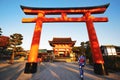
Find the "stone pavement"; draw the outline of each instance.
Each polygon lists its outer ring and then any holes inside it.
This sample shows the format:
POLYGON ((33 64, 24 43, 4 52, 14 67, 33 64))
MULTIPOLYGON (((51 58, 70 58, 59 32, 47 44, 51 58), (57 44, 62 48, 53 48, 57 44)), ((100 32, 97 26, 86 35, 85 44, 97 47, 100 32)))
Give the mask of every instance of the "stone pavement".
MULTIPOLYGON (((44 62, 46 63, 42 63, 38 65, 38 68, 37 73, 31 74, 26 74, 23 72, 21 73, 17 79, 18 80, 80 80, 79 71, 78 65, 73 63, 57 62, 50 63, 48 62, 44 62)), ((106 76, 100 75, 98 75, 93 72, 93 67, 89 65, 87 65, 84 69, 84 80, 119 80, 120 78, 120 72, 118 73, 109 73, 109 75, 104 75, 106 76)))

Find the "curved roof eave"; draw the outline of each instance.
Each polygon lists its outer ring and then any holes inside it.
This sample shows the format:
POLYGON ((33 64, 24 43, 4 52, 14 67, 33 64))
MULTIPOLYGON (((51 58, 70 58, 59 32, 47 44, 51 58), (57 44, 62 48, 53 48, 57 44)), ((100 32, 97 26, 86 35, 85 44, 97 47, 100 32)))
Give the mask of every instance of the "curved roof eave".
MULTIPOLYGON (((101 8, 107 8, 110 4, 111 3, 107 3, 107 4, 96 6, 82 7, 66 7, 58 8, 60 7, 56 8, 52 8, 48 7, 50 8, 45 7, 47 8, 43 7, 45 8, 39 7, 31 7, 20 5, 22 6, 20 6, 23 11, 25 10, 23 9, 34 10, 46 11, 49 10, 87 10, 101 8)), ((26 14, 30 14, 33 15, 38 13, 33 13, 23 12, 26 14)), ((98 13, 103 13, 104 11, 100 12, 98 13)), ((70 13, 72 12, 68 12, 66 13, 70 13)), ((60 13, 59 11, 58 13, 60 13)), ((74 14, 74 13, 73 12, 73 14, 74 14)), ((76 13, 75 12, 75 14, 76 14, 76 13)))
POLYGON ((31 7, 20 5, 23 11, 24 8, 35 10, 57 10, 55 9, 60 10, 64 10, 77 9, 88 9, 101 8, 105 7, 106 8, 111 4, 109 3, 106 4, 97 6, 93 6, 83 7, 68 7, 58 8, 60 7, 56 8, 52 8, 48 7, 50 8, 40 7, 41 8, 37 7, 31 7))

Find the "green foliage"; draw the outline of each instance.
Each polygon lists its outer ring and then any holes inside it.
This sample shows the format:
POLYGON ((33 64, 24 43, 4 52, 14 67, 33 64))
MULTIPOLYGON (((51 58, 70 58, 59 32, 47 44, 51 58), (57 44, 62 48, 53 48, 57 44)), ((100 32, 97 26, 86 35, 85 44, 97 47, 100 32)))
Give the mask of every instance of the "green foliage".
POLYGON ((17 52, 21 50, 20 45, 22 44, 23 36, 20 34, 16 33, 12 35, 10 35, 9 47, 12 49, 11 62, 9 63, 14 63, 14 58, 17 54, 17 52))
POLYGON ((86 44, 85 42, 81 42, 81 44, 80 48, 81 54, 84 53, 85 53, 86 49, 85 43, 86 44))
MULTIPOLYGON (((0 27, 0 59, 2 59, 4 55, 5 56, 10 56, 12 54, 14 58, 14 55, 17 55, 18 52, 23 52, 24 51, 22 47, 19 46, 22 44, 23 36, 20 34, 16 33, 12 35, 9 36, 11 37, 1 36, 2 34, 2 30, 0 27)), ((26 53, 24 52, 25 53, 20 53, 23 55, 26 53)), ((19 53, 19 55, 20 55, 20 54, 19 53)))
POLYGON ((86 49, 85 47, 85 43, 83 42, 81 42, 81 46, 77 47, 73 47, 72 50, 74 52, 78 54, 78 55, 82 55, 80 54, 85 53, 86 49))
POLYGON ((88 41, 86 41, 85 45, 86 43, 86 49, 85 53, 86 55, 86 59, 90 60, 89 61, 89 64, 93 64, 92 52, 91 51, 90 42, 88 41))
POLYGON ((73 47, 72 50, 75 54, 76 59, 78 59, 78 55, 81 53, 80 48, 81 47, 73 47))
POLYGON ((21 45, 22 44, 23 36, 21 34, 15 33, 16 34, 10 35, 10 45, 14 47, 18 45, 21 45))
POLYGON ((9 46, 15 54, 15 52, 23 51, 23 48, 19 46, 22 44, 23 36, 20 34, 16 33, 12 35, 10 35, 10 37, 9 46))
POLYGON ((78 54, 80 53, 80 47, 74 47, 73 46, 72 51, 78 54))

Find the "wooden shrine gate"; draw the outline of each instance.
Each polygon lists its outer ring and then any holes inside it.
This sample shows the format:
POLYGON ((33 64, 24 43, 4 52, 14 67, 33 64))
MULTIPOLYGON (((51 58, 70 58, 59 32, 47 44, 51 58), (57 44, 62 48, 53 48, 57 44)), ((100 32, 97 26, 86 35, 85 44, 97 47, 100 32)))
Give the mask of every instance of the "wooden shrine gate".
POLYGON ((107 22, 108 20, 108 18, 106 17, 95 17, 91 15, 94 14, 99 14, 104 13, 109 5, 110 4, 104 4, 106 5, 97 6, 87 7, 83 7, 67 8, 39 8, 31 7, 21 6, 22 9, 25 14, 30 15, 37 15, 37 17, 33 18, 23 18, 22 21, 24 23, 36 23, 36 25, 34 31, 33 37, 31 45, 30 53, 28 58, 28 62, 26 63, 25 72, 26 73, 35 73, 37 70, 37 61, 38 51, 40 39, 42 28, 42 23, 57 22, 85 22, 86 24, 87 29, 88 33, 91 46, 92 53, 94 64, 94 72, 98 74, 105 74, 106 72, 104 64, 104 62, 101 51, 99 45, 96 33, 95 31, 93 22, 107 22), (46 18, 45 15, 54 15, 57 14, 61 15, 61 17, 50 18, 46 18), (73 15, 77 14, 81 14, 84 16, 80 17, 67 17, 68 14, 75 14, 73 15))

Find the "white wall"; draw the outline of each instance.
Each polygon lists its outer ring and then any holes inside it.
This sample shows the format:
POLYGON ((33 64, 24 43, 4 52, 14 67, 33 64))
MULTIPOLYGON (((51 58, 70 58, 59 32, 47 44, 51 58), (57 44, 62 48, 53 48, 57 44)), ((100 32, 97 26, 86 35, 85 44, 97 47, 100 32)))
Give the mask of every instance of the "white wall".
POLYGON ((117 55, 115 48, 115 47, 112 46, 108 47, 107 45, 106 49, 107 47, 107 54, 110 55, 117 55))

